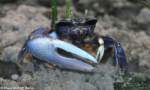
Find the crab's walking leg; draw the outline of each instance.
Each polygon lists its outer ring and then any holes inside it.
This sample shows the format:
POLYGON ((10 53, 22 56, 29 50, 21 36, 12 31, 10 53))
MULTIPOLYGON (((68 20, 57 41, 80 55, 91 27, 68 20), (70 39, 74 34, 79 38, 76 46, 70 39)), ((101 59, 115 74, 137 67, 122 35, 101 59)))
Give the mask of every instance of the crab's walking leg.
POLYGON ((18 64, 22 64, 25 57, 27 57, 29 54, 26 48, 26 41, 25 43, 21 49, 18 55, 18 59, 17 62, 18 64))
MULTIPOLYGON (((126 57, 125 52, 123 48, 119 42, 107 36, 104 36, 102 37, 104 42, 103 41, 104 45, 104 48, 101 46, 100 46, 98 50, 97 56, 98 58, 100 52, 102 56, 104 53, 104 49, 105 47, 105 51, 107 48, 113 48, 114 52, 114 63, 115 65, 119 65, 121 68, 125 68, 127 65, 126 57)), ((99 43, 100 45, 100 40, 99 43)), ((99 58, 98 60, 100 60, 99 58)))
POLYGON ((115 64, 121 65, 119 66, 122 68, 126 68, 127 64, 125 52, 120 43, 118 42, 114 44, 114 54, 115 64))
POLYGON ((25 43, 24 45, 21 49, 18 55, 17 61, 16 64, 17 64, 19 68, 23 70, 23 68, 21 64, 22 64, 25 57, 28 53, 25 47, 25 43))

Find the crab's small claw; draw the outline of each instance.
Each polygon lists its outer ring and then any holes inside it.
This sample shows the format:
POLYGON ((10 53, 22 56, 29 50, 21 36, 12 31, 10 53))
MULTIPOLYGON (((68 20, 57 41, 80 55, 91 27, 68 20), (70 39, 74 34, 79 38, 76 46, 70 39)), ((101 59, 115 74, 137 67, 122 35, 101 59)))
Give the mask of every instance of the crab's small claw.
POLYGON ((102 39, 103 37, 104 45, 105 49, 109 48, 113 48, 114 52, 114 63, 115 65, 119 65, 121 68, 125 68, 127 65, 126 57, 125 52, 123 48, 119 42, 107 36, 103 36, 102 39))
POLYGON ((97 63, 96 59, 85 51, 73 45, 63 41, 46 37, 38 37, 40 38, 33 39, 29 41, 28 41, 26 46, 29 52, 30 53, 35 57, 40 60, 42 60, 46 62, 54 64, 59 67, 63 69, 76 70, 78 71, 89 72, 93 70, 93 66, 87 63, 88 62, 90 62, 97 63))
POLYGON ((101 62, 102 58, 104 54, 104 50, 105 52, 104 47, 104 42, 102 38, 99 38, 98 40, 99 46, 97 52, 96 58, 98 62, 101 62))

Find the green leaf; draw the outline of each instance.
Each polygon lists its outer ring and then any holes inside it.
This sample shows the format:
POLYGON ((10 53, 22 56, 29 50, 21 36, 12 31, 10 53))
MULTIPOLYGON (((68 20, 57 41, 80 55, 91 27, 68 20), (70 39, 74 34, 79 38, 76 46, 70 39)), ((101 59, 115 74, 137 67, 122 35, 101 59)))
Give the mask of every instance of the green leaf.
POLYGON ((72 16, 72 12, 71 8, 72 4, 72 0, 66 0, 66 18, 71 18, 72 16))
POLYGON ((57 19, 57 1, 55 0, 51 0, 51 5, 52 17, 51 16, 52 20, 51 25, 52 30, 56 29, 55 28, 55 23, 57 19))

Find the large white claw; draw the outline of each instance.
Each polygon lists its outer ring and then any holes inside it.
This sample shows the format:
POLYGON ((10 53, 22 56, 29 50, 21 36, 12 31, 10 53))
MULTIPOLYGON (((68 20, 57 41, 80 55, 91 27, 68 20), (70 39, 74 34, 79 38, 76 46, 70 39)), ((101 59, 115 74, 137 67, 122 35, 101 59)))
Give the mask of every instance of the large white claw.
POLYGON ((97 63, 97 62, 96 58, 92 56, 92 55, 81 49, 72 44, 70 44, 60 40, 54 40, 51 42, 53 42, 55 47, 58 48, 62 49, 70 53, 80 57, 86 60, 89 60, 86 62, 90 61, 89 62, 97 63))
POLYGON ((96 59, 85 51, 73 45, 63 41, 55 39, 53 39, 46 37, 38 37, 40 38, 33 39, 27 42, 27 46, 28 52, 29 52, 35 57, 41 60, 54 64, 63 69, 75 70, 80 71, 87 72, 91 72, 94 68, 93 66, 85 62, 84 61, 84 60, 88 62, 88 61, 92 61, 93 63, 97 63, 96 59), (65 55, 61 53, 59 53, 58 49, 64 50, 60 52, 66 51, 64 52, 69 52, 69 54, 72 54, 76 56, 74 57, 70 57, 67 55, 65 55), (78 58, 78 57, 82 57, 83 58, 78 58))
POLYGON ((97 51, 97 53, 96 58, 99 63, 101 61, 104 54, 104 42, 102 38, 99 38, 98 42, 100 45, 97 51))

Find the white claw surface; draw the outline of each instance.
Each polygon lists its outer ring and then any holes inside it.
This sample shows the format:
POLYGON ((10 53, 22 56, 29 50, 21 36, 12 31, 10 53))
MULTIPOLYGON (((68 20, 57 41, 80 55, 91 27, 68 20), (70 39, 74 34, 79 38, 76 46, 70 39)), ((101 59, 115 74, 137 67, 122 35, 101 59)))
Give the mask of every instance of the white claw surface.
POLYGON ((55 39, 53 39, 46 37, 41 37, 39 38, 38 38, 28 41, 27 46, 29 52, 35 57, 41 60, 52 63, 53 64, 58 65, 60 68, 65 69, 75 70, 80 71, 87 72, 91 72, 94 68, 93 66, 89 64, 84 62, 81 60, 76 58, 72 58, 65 56, 62 55, 57 52, 58 47, 59 48, 62 49, 67 52, 71 52, 69 53, 74 54, 80 57, 84 57, 82 58, 88 61, 90 61, 97 62, 95 58, 91 55, 89 54, 85 51, 73 45, 63 41, 55 39))

